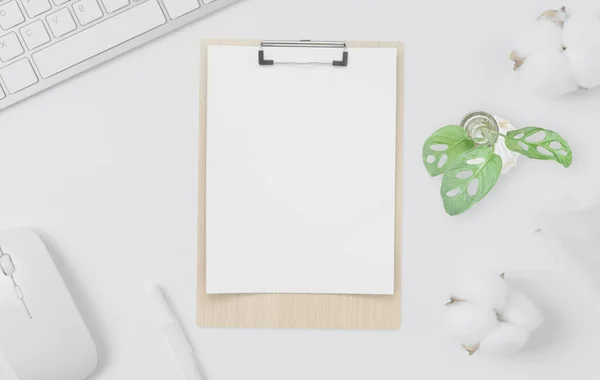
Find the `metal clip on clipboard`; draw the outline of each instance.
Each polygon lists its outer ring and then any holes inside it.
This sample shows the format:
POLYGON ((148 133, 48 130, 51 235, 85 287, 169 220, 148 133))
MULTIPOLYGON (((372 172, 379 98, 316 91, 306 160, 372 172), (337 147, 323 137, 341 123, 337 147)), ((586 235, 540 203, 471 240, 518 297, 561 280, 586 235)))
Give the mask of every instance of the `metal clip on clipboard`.
POLYGON ((348 53, 346 43, 341 41, 319 41, 303 40, 295 41, 273 40, 266 40, 261 42, 258 54, 258 61, 259 65, 268 66, 276 64, 330 64, 334 66, 344 67, 348 65, 348 53), (342 49, 342 59, 325 62, 323 61, 306 61, 302 62, 280 61, 275 62, 274 60, 265 59, 265 55, 264 48, 276 48, 274 47, 295 48, 317 48, 342 49))

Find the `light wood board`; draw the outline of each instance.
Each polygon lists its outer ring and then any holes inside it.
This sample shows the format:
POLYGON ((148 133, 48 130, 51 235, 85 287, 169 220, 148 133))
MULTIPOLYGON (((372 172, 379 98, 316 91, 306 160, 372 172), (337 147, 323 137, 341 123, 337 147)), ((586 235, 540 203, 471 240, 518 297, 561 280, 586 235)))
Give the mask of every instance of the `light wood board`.
POLYGON ((404 89, 404 52, 402 42, 348 42, 348 48, 397 48, 398 53, 397 80, 396 186, 395 211, 395 276, 394 295, 283 294, 226 294, 206 295, 206 217, 205 213, 206 197, 206 160, 207 98, 207 59, 208 45, 259 46, 260 41, 252 40, 203 40, 201 47, 201 69, 199 167, 198 241, 197 325, 201 327, 264 328, 314 328, 391 330, 400 328, 401 262, 401 237, 402 140, 404 89))

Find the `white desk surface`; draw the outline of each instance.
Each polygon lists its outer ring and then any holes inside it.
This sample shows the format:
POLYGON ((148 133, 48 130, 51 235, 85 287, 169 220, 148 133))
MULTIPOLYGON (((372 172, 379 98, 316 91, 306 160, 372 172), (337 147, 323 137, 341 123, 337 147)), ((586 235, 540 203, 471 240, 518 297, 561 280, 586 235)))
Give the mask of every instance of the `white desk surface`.
POLYGON ((26 225, 42 233, 96 339, 100 353, 100 366, 92 380, 178 379, 178 370, 164 342, 145 311, 145 284, 154 280, 163 284, 196 349, 207 380, 402 379, 538 379, 597 379, 600 372, 597 345, 600 335, 596 316, 570 295, 570 288, 556 277, 552 257, 538 236, 532 234, 532 218, 545 196, 598 174, 595 139, 600 138, 600 90, 552 101, 543 101, 512 90, 510 45, 517 32, 525 30, 541 11, 563 5, 554 1, 485 1, 307 0, 301 1, 245 0, 236 5, 97 68, 0 113, 0 229, 26 225), (400 40, 406 44, 403 248, 403 323, 400 331, 202 330, 195 327, 197 171, 199 44, 200 38, 242 38, 400 40), (536 125, 559 131, 572 144, 575 162, 569 171, 552 162, 521 161, 477 207, 461 217, 445 216, 439 195, 439 178, 429 178, 421 162, 421 147, 429 133, 446 124, 458 123, 463 113, 478 109, 494 112, 521 126, 536 125), (508 272, 540 271, 533 276, 524 276, 545 289, 537 294, 547 300, 546 346, 507 360, 491 360, 479 356, 469 357, 448 339, 439 321, 451 269, 466 263, 508 272))

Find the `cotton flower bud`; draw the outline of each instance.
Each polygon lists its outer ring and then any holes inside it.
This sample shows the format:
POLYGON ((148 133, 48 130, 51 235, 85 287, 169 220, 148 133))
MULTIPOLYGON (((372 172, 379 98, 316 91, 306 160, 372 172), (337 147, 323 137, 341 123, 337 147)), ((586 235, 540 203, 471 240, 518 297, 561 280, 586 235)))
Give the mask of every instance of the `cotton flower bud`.
POLYGON ((538 19, 533 29, 517 40, 515 47, 510 56, 520 82, 527 88, 532 89, 535 93, 546 96, 557 96, 580 89, 589 89, 600 85, 600 16, 590 12, 568 12, 564 7, 559 10, 552 10, 544 12, 538 19))
POLYGON ((483 355, 494 356, 502 356, 514 354, 526 345, 531 333, 537 329, 542 323, 542 316, 540 311, 530 299, 521 292, 509 288, 502 275, 486 273, 468 273, 461 276, 454 281, 451 299, 446 305, 444 315, 447 328, 464 349, 471 355, 477 352, 483 355))

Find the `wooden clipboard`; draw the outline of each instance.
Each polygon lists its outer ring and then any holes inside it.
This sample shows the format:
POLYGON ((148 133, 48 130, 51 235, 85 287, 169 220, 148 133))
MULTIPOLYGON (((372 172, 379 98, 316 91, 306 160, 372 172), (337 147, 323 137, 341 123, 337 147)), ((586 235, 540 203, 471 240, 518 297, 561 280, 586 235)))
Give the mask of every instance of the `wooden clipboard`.
POLYGON ((198 207, 198 274, 197 297, 197 327, 217 328, 307 328, 392 330, 400 328, 401 256, 401 215, 402 147, 404 68, 404 55, 403 44, 398 42, 347 42, 347 48, 397 48, 397 107, 395 205, 395 252, 394 295, 299 294, 226 294, 206 295, 206 288, 206 162, 207 98, 207 61, 208 45, 257 46, 257 51, 261 41, 255 40, 203 40, 201 47, 201 76, 200 109, 198 207))

